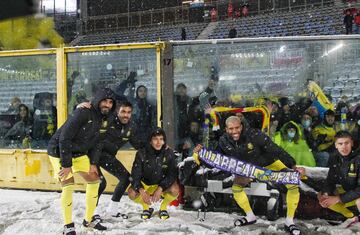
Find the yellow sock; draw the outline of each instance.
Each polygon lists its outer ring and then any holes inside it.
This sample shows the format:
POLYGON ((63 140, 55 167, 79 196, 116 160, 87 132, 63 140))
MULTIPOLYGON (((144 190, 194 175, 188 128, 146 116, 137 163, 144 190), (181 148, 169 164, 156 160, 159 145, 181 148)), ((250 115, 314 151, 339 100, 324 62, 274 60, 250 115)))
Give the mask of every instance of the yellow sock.
POLYGON ((334 205, 329 207, 329 209, 330 209, 336 212, 341 214, 347 218, 351 218, 355 216, 354 215, 348 208, 347 209, 343 203, 337 203, 334 205))
POLYGON ((149 205, 145 203, 142 199, 141 195, 137 196, 139 197, 136 197, 133 201, 137 203, 142 205, 144 211, 145 210, 149 210, 149 205))
POLYGON ((69 184, 62 187, 61 200, 61 204, 63 215, 65 225, 66 224, 68 224, 72 223, 72 208, 73 196, 74 186, 73 184, 69 184))
POLYGON ((164 198, 161 204, 160 209, 161 210, 167 210, 167 205, 169 205, 172 201, 176 199, 178 195, 174 196, 170 193, 164 193, 163 196, 164 198))
POLYGON ((87 183, 86 190, 86 204, 85 219, 87 222, 91 222, 94 211, 95 211, 98 197, 99 182, 94 182, 92 183, 87 183))
POLYGON ((295 212, 298 206, 299 198, 300 200, 300 195, 298 186, 290 185, 286 185, 287 189, 286 199, 287 205, 287 217, 293 218, 295 214, 295 212))
POLYGON ((246 213, 252 212, 252 210, 250 206, 248 198, 242 186, 237 185, 233 185, 232 188, 233 193, 234 197, 234 198, 237 203, 244 211, 246 213))

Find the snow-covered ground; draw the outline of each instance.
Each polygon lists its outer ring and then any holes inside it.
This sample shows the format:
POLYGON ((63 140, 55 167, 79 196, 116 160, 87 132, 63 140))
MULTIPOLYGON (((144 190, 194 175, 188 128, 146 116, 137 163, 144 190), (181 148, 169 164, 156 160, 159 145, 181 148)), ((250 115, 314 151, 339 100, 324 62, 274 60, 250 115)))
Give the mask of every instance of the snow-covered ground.
MULTIPOLYGON (((166 235, 193 234, 200 235, 231 234, 244 234, 248 235, 257 234, 287 234, 283 229, 284 218, 282 218, 274 222, 267 221, 263 218, 259 218, 258 223, 247 227, 239 228, 233 228, 233 220, 238 216, 235 214, 230 214, 215 212, 207 213, 205 221, 201 222, 197 217, 197 212, 193 211, 185 211, 175 208, 169 208, 171 218, 165 221, 159 219, 155 214, 149 221, 141 221, 140 216, 141 208, 124 196, 121 204, 122 212, 129 214, 129 219, 125 220, 121 219, 108 219, 105 223, 108 227, 107 232, 100 232, 86 231, 80 227, 83 218, 85 195, 82 193, 74 193, 74 209, 73 215, 77 230, 77 234, 111 234, 116 235, 120 234, 133 235, 137 234, 148 235, 162 234, 166 235)), ((52 192, 44 192, 0 189, 0 234, 9 235, 22 235, 27 234, 32 235, 61 234, 63 225, 60 210, 60 193, 52 192)), ((314 220, 295 220, 301 226, 302 234, 334 234, 339 235, 356 234, 360 234, 360 224, 354 225, 349 229, 345 229, 335 226, 328 225, 326 221, 319 219, 314 220)), ((105 195, 101 198, 100 205, 100 211, 104 212, 106 205, 110 199, 110 195, 105 195)))

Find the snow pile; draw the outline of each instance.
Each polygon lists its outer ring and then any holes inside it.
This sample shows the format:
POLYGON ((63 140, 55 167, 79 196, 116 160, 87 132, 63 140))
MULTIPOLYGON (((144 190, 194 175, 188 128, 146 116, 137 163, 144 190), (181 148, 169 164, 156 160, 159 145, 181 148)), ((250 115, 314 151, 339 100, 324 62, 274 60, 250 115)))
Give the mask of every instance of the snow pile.
MULTIPOLYGON (((83 230, 80 225, 83 220, 85 196, 83 193, 74 193, 73 214, 78 234, 107 234, 116 235, 125 234, 138 235, 153 234, 174 235, 197 234, 201 235, 234 234, 254 235, 259 234, 286 234, 283 228, 284 219, 282 218, 274 222, 267 221, 263 218, 259 218, 257 224, 241 228, 233 226, 233 221, 239 215, 216 212, 210 212, 206 213, 205 221, 201 222, 198 217, 198 212, 194 211, 185 211, 175 208, 169 208, 170 219, 164 221, 158 218, 157 211, 150 220, 146 221, 140 219, 141 208, 124 196, 121 205, 122 213, 127 213, 130 219, 106 219, 105 225, 109 227, 107 232, 96 232, 83 230)), ((52 192, 40 192, 17 190, 10 190, 0 189, 0 234, 5 235, 32 235, 61 234, 63 224, 60 209, 60 193, 52 192)), ((303 234, 332 234, 336 235, 341 234, 360 234, 360 224, 355 225, 349 229, 344 229, 334 226, 330 226, 325 220, 317 219, 315 220, 296 220, 302 230, 303 234)), ((105 195, 101 198, 100 205, 100 211, 105 212, 106 205, 110 200, 110 195, 105 195)), ((200 213, 200 217, 203 217, 203 213, 200 213)))

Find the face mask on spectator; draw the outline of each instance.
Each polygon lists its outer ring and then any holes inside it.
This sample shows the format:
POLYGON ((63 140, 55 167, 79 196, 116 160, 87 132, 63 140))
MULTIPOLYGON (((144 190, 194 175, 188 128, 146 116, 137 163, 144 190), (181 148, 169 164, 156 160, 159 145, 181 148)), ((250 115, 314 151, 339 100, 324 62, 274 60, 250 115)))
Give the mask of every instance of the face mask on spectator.
POLYGON ((292 139, 295 137, 296 132, 292 131, 288 131, 287 133, 289 138, 292 139))
POLYGON ((304 128, 309 128, 311 124, 311 121, 309 120, 306 120, 302 121, 302 124, 304 128))

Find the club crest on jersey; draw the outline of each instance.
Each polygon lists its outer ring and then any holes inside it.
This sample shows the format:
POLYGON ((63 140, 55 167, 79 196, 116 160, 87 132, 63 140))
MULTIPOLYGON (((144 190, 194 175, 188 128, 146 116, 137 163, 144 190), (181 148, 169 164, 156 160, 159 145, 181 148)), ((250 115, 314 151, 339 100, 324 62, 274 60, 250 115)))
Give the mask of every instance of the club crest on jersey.
POLYGON ((247 146, 248 150, 250 151, 254 149, 254 145, 252 143, 248 143, 247 146))
POLYGON ((355 168, 354 163, 351 163, 349 169, 348 176, 351 177, 356 177, 355 168))

